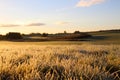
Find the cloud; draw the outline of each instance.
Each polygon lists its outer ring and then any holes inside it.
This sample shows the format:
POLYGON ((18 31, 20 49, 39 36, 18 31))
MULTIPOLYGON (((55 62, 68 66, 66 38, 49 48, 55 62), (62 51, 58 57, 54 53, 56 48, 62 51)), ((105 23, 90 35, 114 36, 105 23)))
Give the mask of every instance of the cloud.
POLYGON ((14 24, 1 24, 0 27, 17 27, 22 25, 14 24))
POLYGON ((56 22, 56 24, 61 25, 69 24, 70 22, 58 21, 60 22, 56 22))
POLYGON ((26 26, 42 26, 46 24, 43 23, 31 23, 26 26))
POLYGON ((93 5, 99 4, 107 0, 81 0, 77 3, 76 7, 89 7, 93 5))
POLYGON ((43 23, 31 23, 26 25, 24 24, 21 25, 17 24, 0 24, 0 27, 13 27, 26 26, 42 26, 46 24, 43 23))

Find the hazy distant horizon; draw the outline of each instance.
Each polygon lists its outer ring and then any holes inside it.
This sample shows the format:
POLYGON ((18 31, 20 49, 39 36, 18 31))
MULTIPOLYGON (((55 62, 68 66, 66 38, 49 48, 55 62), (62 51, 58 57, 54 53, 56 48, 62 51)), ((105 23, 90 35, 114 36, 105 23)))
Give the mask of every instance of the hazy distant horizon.
POLYGON ((0 3, 0 12, 1 10, 0 17, 0 34, 5 34, 9 32, 13 32, 30 33, 34 32, 35 33, 41 33, 45 32, 50 33, 60 33, 65 31, 69 32, 73 32, 77 30, 82 31, 80 32, 93 31, 105 30, 116 29, 120 29, 120 5, 120 0, 51 0, 23 0, 25 1, 17 0, 1 0, 0 3))

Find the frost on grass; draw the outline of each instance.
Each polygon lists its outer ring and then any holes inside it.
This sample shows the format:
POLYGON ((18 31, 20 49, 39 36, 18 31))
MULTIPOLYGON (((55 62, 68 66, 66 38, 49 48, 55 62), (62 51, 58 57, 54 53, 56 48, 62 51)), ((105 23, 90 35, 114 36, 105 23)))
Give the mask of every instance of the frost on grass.
POLYGON ((119 80, 120 78, 120 46, 118 45, 108 45, 110 46, 104 45, 41 45, 43 46, 37 45, 25 45, 27 46, 19 45, 15 46, 15 45, 4 45, 0 46, 0 80, 119 80))

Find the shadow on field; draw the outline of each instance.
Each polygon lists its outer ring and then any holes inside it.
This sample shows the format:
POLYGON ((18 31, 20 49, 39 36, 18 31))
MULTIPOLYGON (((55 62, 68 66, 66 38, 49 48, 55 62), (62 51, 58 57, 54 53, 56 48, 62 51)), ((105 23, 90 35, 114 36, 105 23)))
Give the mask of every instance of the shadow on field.
POLYGON ((92 36, 92 39, 97 40, 103 40, 109 38, 106 36, 92 36))
POLYGON ((101 51, 97 50, 99 51, 92 51, 80 50, 80 53, 85 54, 92 55, 96 55, 100 56, 108 54, 110 52, 106 51, 102 50, 103 51, 99 50, 101 51))

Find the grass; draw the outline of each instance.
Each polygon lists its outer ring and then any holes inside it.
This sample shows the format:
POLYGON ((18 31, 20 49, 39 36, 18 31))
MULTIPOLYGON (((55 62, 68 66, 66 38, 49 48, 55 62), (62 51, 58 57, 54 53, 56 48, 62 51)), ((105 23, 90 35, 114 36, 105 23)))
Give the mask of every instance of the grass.
POLYGON ((25 43, 25 45, 21 45, 20 43, 16 44, 10 43, 8 41, 7 45, 3 44, 1 44, 0 49, 0 80, 119 80, 120 78, 120 52, 120 45, 98 45, 86 44, 78 45, 74 44, 70 45, 50 45, 52 44, 46 45, 37 45, 32 43, 32 44, 25 43))

